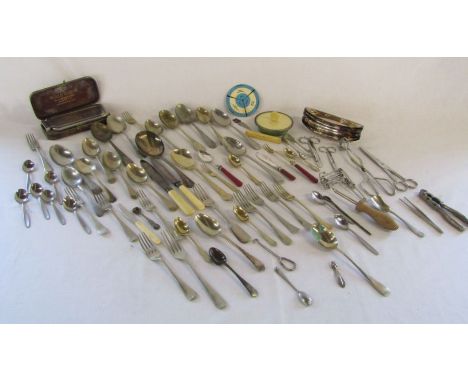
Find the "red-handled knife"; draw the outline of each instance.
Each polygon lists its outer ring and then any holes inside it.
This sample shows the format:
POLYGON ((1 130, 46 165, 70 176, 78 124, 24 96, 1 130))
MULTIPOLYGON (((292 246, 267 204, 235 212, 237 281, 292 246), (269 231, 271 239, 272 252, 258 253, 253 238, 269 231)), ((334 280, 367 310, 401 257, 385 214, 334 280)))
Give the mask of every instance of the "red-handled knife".
POLYGON ((269 166, 275 169, 287 178, 292 181, 296 179, 296 177, 285 169, 279 166, 268 158, 264 156, 259 153, 256 153, 257 158, 268 165, 269 166))
POLYGON ((234 175, 224 167, 221 165, 216 165, 217 169, 223 173, 228 179, 232 181, 232 183, 238 187, 242 187, 243 183, 241 180, 240 180, 234 175))
POLYGON ((303 167, 296 163, 295 162, 294 167, 299 171, 313 183, 318 183, 318 179, 313 175, 309 172, 303 167))

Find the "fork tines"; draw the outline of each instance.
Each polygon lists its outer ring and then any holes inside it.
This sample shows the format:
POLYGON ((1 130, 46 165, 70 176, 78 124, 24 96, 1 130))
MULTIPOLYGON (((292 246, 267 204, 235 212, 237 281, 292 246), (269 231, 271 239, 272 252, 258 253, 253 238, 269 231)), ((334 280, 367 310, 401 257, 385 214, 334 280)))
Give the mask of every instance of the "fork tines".
POLYGON ((141 247, 147 256, 150 256, 152 253, 157 252, 157 248, 155 246, 149 238, 145 233, 142 233, 138 234, 138 240, 141 247))
POLYGON ((29 146, 32 151, 36 151, 39 147, 39 144, 37 140, 33 134, 31 133, 27 133, 26 135, 26 139, 29 146))
POLYGON ((263 204, 263 200, 257 193, 250 184, 246 184, 244 187, 245 192, 248 199, 250 200, 255 204, 263 204))
POLYGON ((126 122, 130 124, 136 124, 137 121, 135 119, 128 111, 124 111, 121 115, 125 121, 126 122))
POLYGON ((262 182, 259 187, 260 189, 267 199, 274 202, 279 200, 278 196, 268 187, 266 183, 262 182))

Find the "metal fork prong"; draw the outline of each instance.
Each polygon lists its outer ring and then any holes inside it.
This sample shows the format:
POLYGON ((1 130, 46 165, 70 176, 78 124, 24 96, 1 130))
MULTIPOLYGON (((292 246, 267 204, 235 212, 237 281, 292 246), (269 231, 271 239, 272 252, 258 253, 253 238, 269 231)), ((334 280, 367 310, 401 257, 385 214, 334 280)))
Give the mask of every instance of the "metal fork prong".
POLYGON ((266 151, 269 153, 274 153, 274 151, 268 144, 264 144, 263 147, 265 150, 266 151))

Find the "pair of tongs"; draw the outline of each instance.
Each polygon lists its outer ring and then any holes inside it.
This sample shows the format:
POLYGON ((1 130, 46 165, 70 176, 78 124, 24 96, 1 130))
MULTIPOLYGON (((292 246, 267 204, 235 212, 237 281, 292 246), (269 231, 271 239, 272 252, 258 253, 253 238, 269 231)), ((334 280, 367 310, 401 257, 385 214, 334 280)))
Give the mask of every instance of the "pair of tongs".
POLYGON ((419 197, 427 203, 428 205, 441 214, 444 219, 451 225, 462 233, 466 229, 454 218, 458 219, 468 226, 468 220, 463 214, 456 210, 446 205, 442 201, 431 194, 425 189, 421 189, 419 193, 419 197))

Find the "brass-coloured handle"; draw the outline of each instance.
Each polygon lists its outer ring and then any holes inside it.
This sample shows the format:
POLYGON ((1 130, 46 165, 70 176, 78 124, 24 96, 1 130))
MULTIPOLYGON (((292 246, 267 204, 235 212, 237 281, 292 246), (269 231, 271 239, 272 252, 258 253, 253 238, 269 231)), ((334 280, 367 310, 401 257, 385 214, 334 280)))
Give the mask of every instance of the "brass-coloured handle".
POLYGON ((370 217, 380 226, 388 230, 396 230, 400 227, 398 225, 387 213, 379 211, 367 204, 367 202, 363 199, 357 203, 355 208, 357 212, 361 212, 366 214, 370 217))

